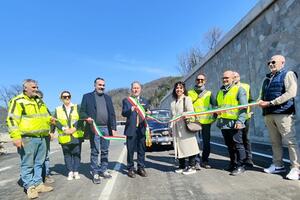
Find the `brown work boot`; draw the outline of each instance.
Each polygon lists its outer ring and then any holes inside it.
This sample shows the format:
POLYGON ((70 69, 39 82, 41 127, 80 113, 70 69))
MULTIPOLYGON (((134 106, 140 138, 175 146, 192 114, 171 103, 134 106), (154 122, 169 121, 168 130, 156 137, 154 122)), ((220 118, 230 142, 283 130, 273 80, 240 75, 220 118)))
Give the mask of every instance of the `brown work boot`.
POLYGON ((47 184, 50 184, 55 182, 55 181, 51 175, 47 175, 49 176, 45 176, 45 180, 43 181, 47 184))
POLYGON ((40 193, 49 192, 53 190, 53 187, 45 185, 46 184, 41 183, 41 184, 35 187, 36 191, 40 193))
POLYGON ((33 199, 38 198, 38 193, 34 186, 32 186, 28 188, 27 191, 27 195, 28 199, 33 199))

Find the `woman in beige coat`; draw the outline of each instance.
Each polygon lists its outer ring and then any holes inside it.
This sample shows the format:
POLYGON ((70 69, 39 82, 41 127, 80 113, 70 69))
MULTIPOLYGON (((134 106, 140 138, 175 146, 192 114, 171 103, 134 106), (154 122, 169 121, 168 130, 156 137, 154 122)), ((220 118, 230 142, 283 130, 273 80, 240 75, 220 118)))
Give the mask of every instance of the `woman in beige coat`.
MULTIPOLYGON (((200 153, 195 133, 189 131, 186 127, 184 119, 179 119, 181 120, 171 123, 174 138, 174 142, 175 158, 178 158, 179 162, 179 168, 175 171, 176 173, 191 174, 196 172, 195 167, 195 156, 200 153), (189 166, 186 167, 185 162, 185 158, 189 158, 189 166)), ((185 83, 180 81, 175 83, 172 94, 174 100, 171 103, 171 111, 173 116, 179 115, 184 113, 184 100, 185 102, 185 112, 194 112, 193 107, 191 99, 187 95, 187 91, 185 87, 185 83)))

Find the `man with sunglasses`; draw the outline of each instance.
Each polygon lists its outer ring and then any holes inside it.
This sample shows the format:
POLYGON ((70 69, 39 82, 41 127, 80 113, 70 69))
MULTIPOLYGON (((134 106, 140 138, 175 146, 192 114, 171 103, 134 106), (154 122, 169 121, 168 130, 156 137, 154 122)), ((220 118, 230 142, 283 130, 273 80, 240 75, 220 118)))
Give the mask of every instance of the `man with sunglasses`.
MULTIPOLYGON (((212 92, 206 89, 206 75, 202 73, 196 77, 195 84, 194 88, 188 91, 188 96, 191 97, 193 103, 194 111, 197 112, 201 112, 206 111, 211 109, 216 105, 216 101, 212 92)), ((215 118, 213 114, 209 114, 205 115, 202 115, 197 117, 202 126, 202 130, 198 132, 197 142, 198 140, 199 150, 201 145, 200 142, 200 135, 202 134, 203 147, 202 150, 202 160, 200 163, 200 155, 199 153, 196 157, 196 164, 195 166, 196 170, 200 170, 200 166, 207 169, 212 168, 210 167, 208 157, 209 159, 210 149, 211 125, 215 120, 215 118)))
POLYGON ((104 93, 105 87, 105 79, 97 77, 94 82, 94 86, 95 90, 91 92, 84 95, 82 99, 80 111, 80 118, 87 120, 87 125, 85 130, 85 134, 89 136, 90 141, 91 155, 91 173, 93 177, 93 184, 101 184, 100 176, 101 176, 107 179, 113 177, 107 172, 108 163, 109 141, 104 139, 97 134, 93 131, 92 126, 93 122, 95 122, 97 126, 104 135, 116 135, 116 119, 115 112, 112 101, 111 97, 104 93), (98 163, 99 152, 101 156, 101 163, 98 163))
POLYGON ((295 72, 287 70, 284 66, 285 62, 285 57, 281 55, 274 55, 267 64, 271 72, 267 74, 262 86, 261 95, 261 99, 259 103, 263 110, 263 114, 266 126, 267 126, 272 146, 273 158, 273 164, 268 168, 264 169, 265 172, 270 174, 284 172, 285 170, 282 159, 282 152, 283 140, 287 143, 291 165, 291 169, 285 178, 293 180, 298 180, 300 171, 299 156, 299 148, 297 143, 296 134, 294 123, 295 105, 295 98, 297 94, 297 75, 295 72))

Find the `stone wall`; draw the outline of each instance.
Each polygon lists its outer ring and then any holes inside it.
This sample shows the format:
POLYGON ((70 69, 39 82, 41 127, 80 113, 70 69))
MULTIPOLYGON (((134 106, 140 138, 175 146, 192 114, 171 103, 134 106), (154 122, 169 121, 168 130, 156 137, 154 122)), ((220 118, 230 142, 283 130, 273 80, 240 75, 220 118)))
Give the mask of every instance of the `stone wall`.
MULTIPOLYGON (((258 96, 261 85, 266 73, 270 73, 266 64, 270 57, 275 54, 283 54, 286 58, 286 67, 290 70, 296 71, 300 76, 300 0, 262 0, 225 36, 215 49, 208 53, 200 65, 184 78, 188 88, 193 87, 196 75, 200 72, 204 72, 208 78, 207 88, 211 90, 216 94, 219 88, 222 84, 221 80, 223 71, 229 69, 240 72, 242 82, 250 83, 252 95, 255 100, 258 96)), ((251 121, 250 136, 253 142, 258 142, 269 143, 268 133, 262 118, 261 109, 253 108, 254 115, 251 121)), ((168 108, 171 100, 170 92, 161 102, 161 107, 168 108)), ((296 106, 298 112, 300 107, 299 88, 298 89, 298 94, 296 98, 296 106)), ((298 118, 296 121, 296 127, 298 134, 300 131, 300 122, 298 118)), ((220 135, 220 131, 214 126, 214 134, 220 135)), ((300 133, 297 138, 300 139, 300 133)))

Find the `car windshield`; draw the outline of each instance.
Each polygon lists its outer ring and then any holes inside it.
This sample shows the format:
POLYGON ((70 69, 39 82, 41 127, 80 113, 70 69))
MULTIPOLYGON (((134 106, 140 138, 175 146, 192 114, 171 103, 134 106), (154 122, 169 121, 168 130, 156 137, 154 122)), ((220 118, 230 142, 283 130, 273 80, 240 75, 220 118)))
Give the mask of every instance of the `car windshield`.
POLYGON ((154 111, 150 111, 152 112, 151 115, 156 118, 163 121, 168 121, 170 118, 170 111, 166 110, 152 110, 154 111))

